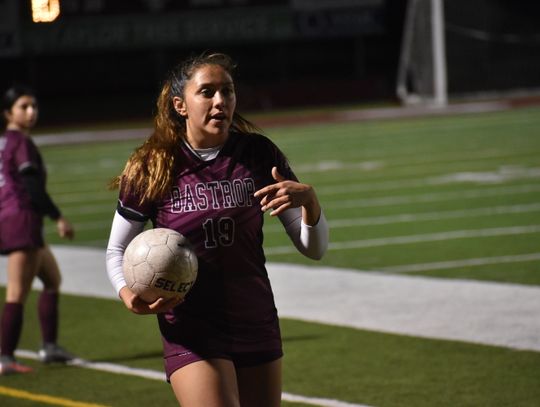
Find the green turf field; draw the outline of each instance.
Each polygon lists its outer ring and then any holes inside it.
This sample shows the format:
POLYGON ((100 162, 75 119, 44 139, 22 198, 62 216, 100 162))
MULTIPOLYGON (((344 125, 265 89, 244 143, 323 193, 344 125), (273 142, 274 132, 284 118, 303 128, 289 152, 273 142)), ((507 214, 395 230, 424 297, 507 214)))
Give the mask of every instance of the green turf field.
MULTIPOLYGON (((296 127, 271 127, 266 132, 288 156, 299 179, 315 186, 331 227, 330 249, 320 264, 357 270, 540 285, 540 108, 529 108, 502 112, 453 116, 325 124, 296 127)), ((540 355, 536 353, 456 342, 406 337, 284 319, 284 391, 305 396, 326 398, 373 406, 540 406, 540 355)), ((106 190, 108 181, 121 170, 137 141, 130 141, 41 147, 49 172, 49 192, 77 229, 77 240, 67 244, 105 247, 118 193, 106 190)), ((161 370, 160 345, 154 318, 132 316, 116 301, 65 296, 62 301, 62 343, 83 358, 157 370, 161 370)), ((0 406, 36 406, 41 404, 3 394, 2 386, 84 402, 112 406, 175 405, 167 384, 152 380, 87 370, 74 367, 43 367, 31 361, 39 370, 31 382, 23 377, 7 377, 0 379, 0 406)), ((295 253, 280 224, 267 216, 265 238, 268 261, 316 264, 295 253)), ((29 304, 21 348, 36 349, 39 343, 33 305, 29 304)), ((51 244, 66 244, 57 238, 51 223, 45 228, 51 244)), ((284 406, 300 406, 304 404, 284 402, 284 406)))

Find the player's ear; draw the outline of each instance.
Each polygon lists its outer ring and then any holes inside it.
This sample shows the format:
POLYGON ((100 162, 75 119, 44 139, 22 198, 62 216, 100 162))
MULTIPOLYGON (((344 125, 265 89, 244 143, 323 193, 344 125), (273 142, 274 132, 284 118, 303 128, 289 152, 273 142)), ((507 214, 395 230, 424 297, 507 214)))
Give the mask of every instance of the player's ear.
POLYGON ((177 96, 173 97, 173 104, 174 108, 178 113, 179 114, 184 117, 187 117, 187 112, 184 100, 181 98, 177 96))
POLYGON ((6 122, 9 122, 11 115, 10 110, 6 109, 4 110, 3 111, 3 115, 6 122))

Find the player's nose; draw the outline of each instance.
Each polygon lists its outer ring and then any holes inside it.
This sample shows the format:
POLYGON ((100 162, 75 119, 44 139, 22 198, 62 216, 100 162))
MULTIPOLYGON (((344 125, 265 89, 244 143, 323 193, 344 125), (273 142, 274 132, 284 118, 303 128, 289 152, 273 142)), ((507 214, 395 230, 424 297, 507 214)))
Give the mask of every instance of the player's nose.
POLYGON ((226 99, 221 91, 218 91, 214 93, 213 103, 215 107, 220 107, 225 105, 225 101, 226 99))

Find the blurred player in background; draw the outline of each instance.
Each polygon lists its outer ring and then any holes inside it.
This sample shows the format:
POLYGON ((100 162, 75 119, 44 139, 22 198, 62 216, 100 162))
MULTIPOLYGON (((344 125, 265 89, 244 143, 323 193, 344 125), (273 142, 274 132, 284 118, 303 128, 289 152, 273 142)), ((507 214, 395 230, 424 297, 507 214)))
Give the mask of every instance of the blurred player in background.
POLYGON ((58 326, 58 306, 61 277, 58 265, 53 255, 43 238, 43 217, 48 216, 55 221, 59 235, 63 238, 73 239, 74 228, 62 215, 46 191, 46 171, 41 155, 30 136, 31 129, 35 126, 38 116, 38 107, 34 90, 24 86, 13 86, 3 95, 2 106, 3 117, 7 123, 5 133, 0 136, 0 253, 8 255, 6 298, 0 321, 0 374, 32 372, 31 368, 20 363, 13 356, 18 344, 23 324, 24 305, 36 275, 42 282, 44 287, 38 301, 38 311, 43 343, 38 355, 43 362, 65 362, 73 357, 57 344, 58 326))
POLYGON ((282 152, 266 137, 258 134, 256 127, 235 112, 236 100, 235 87, 232 76, 234 64, 225 54, 204 54, 176 67, 165 82, 158 99, 154 133, 131 156, 116 183, 120 188, 119 203, 114 217, 107 253, 107 268, 110 280, 128 309, 138 314, 157 313, 163 343, 165 371, 179 402, 183 407, 202 406, 239 406, 274 407, 280 405, 282 344, 277 312, 265 264, 262 229, 264 212, 270 210, 272 216, 278 216, 297 249, 308 258, 320 259, 326 251, 328 240, 328 226, 313 188, 297 180, 282 152), (198 278, 184 301, 159 299, 151 304, 145 303, 126 286, 122 272, 122 255, 127 245, 143 228, 149 219, 155 227, 165 227, 179 231, 192 242, 199 260, 198 278))

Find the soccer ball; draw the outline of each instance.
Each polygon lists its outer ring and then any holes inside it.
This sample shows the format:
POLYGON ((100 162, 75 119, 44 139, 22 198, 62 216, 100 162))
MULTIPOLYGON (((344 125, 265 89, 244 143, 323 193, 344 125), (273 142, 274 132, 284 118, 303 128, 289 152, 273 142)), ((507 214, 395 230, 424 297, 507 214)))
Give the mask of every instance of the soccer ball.
POLYGON ((126 248, 123 258, 123 272, 128 288, 140 296, 143 301, 151 303, 161 297, 168 299, 174 297, 183 298, 192 287, 196 279, 198 268, 197 258, 186 237, 174 230, 165 228, 147 229, 135 237, 126 248))

